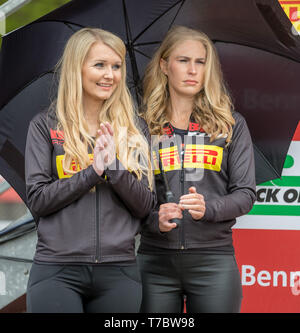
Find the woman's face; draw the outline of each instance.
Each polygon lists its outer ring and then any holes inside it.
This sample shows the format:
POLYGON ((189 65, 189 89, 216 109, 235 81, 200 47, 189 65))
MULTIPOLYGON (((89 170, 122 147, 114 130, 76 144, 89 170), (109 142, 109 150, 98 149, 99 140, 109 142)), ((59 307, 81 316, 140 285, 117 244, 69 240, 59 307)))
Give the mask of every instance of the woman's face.
POLYGON ((171 53, 167 61, 161 59, 160 65, 163 72, 167 75, 170 94, 175 93, 180 96, 191 97, 195 96, 203 87, 206 56, 206 49, 200 41, 191 40, 187 40, 178 44, 171 53))
POLYGON ((83 96, 84 99, 92 99, 100 102, 108 99, 112 94, 118 85, 121 79, 121 71, 122 61, 119 55, 111 48, 101 42, 96 42, 91 47, 86 57, 82 67, 82 74, 83 96))

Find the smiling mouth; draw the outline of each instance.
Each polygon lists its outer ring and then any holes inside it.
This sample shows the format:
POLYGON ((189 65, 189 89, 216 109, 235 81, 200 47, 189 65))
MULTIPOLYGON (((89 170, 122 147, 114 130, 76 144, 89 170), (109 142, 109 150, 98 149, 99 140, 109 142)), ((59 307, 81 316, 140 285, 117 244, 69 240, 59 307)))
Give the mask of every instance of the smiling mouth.
POLYGON ((104 88, 111 88, 113 84, 111 83, 96 83, 96 85, 104 88))

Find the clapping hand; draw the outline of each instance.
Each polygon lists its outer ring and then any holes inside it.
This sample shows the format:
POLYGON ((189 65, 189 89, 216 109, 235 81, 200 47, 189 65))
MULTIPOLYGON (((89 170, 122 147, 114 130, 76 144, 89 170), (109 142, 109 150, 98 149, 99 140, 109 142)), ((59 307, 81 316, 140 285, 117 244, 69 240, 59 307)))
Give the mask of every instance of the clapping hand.
POLYGON ((112 164, 115 159, 116 155, 116 151, 113 134, 113 130, 110 124, 108 122, 104 123, 101 123, 100 128, 97 132, 98 136, 96 140, 94 151, 94 155, 93 166, 97 174, 101 176, 106 168, 111 164, 112 164))

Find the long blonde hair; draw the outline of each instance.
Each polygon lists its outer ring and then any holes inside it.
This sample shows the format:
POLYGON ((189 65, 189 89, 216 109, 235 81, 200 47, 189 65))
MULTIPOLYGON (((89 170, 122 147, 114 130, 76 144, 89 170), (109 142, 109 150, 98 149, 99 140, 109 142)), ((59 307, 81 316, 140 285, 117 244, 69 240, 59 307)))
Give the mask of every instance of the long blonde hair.
POLYGON ((85 59, 92 45, 96 42, 101 42, 113 49, 120 57, 122 61, 121 72, 121 80, 110 98, 104 101, 102 106, 99 111, 98 124, 106 121, 110 122, 113 128, 115 136, 116 152, 119 159, 125 168, 135 173, 139 180, 144 174, 148 179, 150 188, 152 188, 152 178, 150 154, 147 142, 141 134, 136 123, 134 105, 126 83, 126 66, 125 62, 126 48, 122 40, 115 35, 105 30, 93 28, 83 28, 72 35, 66 44, 63 55, 58 65, 60 74, 57 99, 55 106, 56 114, 58 121, 58 130, 63 130, 64 136, 64 143, 63 147, 65 152, 63 163, 64 171, 70 174, 74 174, 78 171, 70 167, 73 161, 83 169, 89 166, 92 162, 88 153, 92 151, 95 143, 95 139, 89 135, 87 123, 84 116, 83 103, 82 72, 82 67, 85 59), (126 128, 126 133, 120 130, 126 128))
POLYGON ((218 135, 227 136, 226 142, 230 143, 232 135, 232 127, 235 122, 232 115, 232 102, 229 94, 226 89, 217 53, 213 44, 209 38, 202 32, 198 31, 182 26, 174 26, 169 30, 157 51, 155 53, 145 71, 143 84, 144 94, 143 99, 144 111, 143 115, 148 124, 151 135, 161 135, 164 124, 168 122, 167 115, 167 111, 170 101, 167 76, 163 73, 160 67, 160 60, 163 59, 167 61, 169 56, 179 43, 188 40, 195 40, 201 42, 206 50, 206 57, 203 89, 195 96, 192 115, 195 121, 201 125, 205 131, 211 135, 211 141, 215 140, 218 135))

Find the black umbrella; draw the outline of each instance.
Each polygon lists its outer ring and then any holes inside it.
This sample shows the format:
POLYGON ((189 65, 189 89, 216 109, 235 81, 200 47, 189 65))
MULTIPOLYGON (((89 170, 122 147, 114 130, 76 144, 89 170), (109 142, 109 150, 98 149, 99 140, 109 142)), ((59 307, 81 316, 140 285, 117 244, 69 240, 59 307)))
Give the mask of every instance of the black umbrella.
POLYGON ((280 177, 292 135, 299 119, 299 105, 297 80, 300 73, 300 38, 292 33, 292 25, 276 0, 209 0, 113 0, 74 0, 69 3, 34 22, 3 37, 0 64, 0 82, 1 86, 0 105, 0 172, 26 203, 24 180, 24 156, 26 133, 30 119, 37 113, 48 106, 55 90, 55 83, 52 72, 66 41, 73 32, 85 26, 98 27, 109 30, 118 35, 126 42, 128 53, 128 83, 137 101, 140 97, 140 81, 146 64, 168 29, 173 25, 184 25, 202 30, 210 36, 218 49, 226 79, 234 98, 236 109, 244 115, 249 125, 255 146, 257 183, 280 177))

